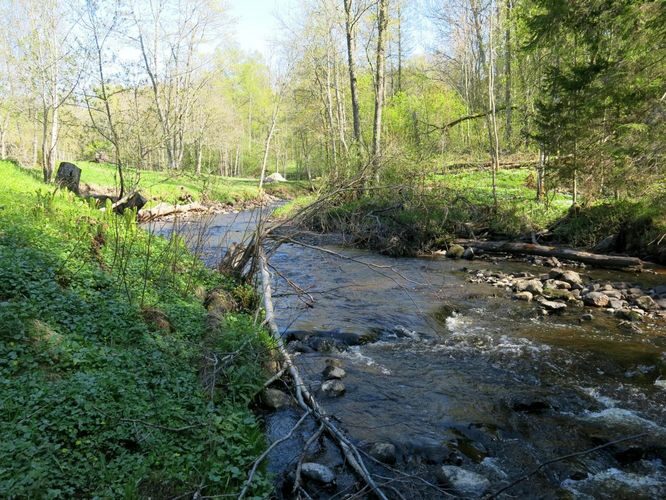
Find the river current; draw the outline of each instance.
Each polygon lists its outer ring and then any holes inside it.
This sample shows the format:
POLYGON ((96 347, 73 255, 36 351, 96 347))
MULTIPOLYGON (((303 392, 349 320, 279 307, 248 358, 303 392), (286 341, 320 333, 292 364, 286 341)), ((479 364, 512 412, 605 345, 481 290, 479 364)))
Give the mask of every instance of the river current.
MULTIPOLYGON (((398 474, 374 465, 372 469, 403 495, 415 498, 443 498, 448 496, 424 483, 436 483, 436 471, 443 464, 455 464, 489 479, 491 494, 549 460, 637 434, 645 436, 554 463, 503 493, 500 498, 666 498, 666 389, 654 381, 666 376, 666 333, 663 324, 644 324, 642 334, 623 328, 615 318, 596 310, 592 321, 580 321, 581 310, 545 317, 534 304, 511 300, 511 292, 482 283, 469 283, 470 271, 486 269, 537 274, 548 270, 525 262, 452 260, 443 258, 391 258, 362 250, 332 246, 324 247, 346 258, 297 245, 284 243, 272 256, 275 303, 278 324, 286 338, 311 336, 332 339, 332 348, 300 354, 295 358, 313 392, 317 393, 326 361, 335 357, 346 371, 344 396, 333 398, 321 396, 321 403, 361 449, 378 442, 396 445, 398 474), (359 339, 349 347, 335 348, 339 338, 359 339), (285 277, 310 294, 298 296, 285 277)), ((195 238, 206 262, 215 264, 231 241, 240 241, 259 215, 256 211, 191 221, 182 226, 183 235, 205 232, 206 239, 195 238)), ((311 429, 306 426, 291 441, 279 446, 271 456, 269 470, 279 473, 292 468, 311 429)), ((661 275, 583 270, 583 276, 639 284, 647 288, 664 281, 661 275)), ((289 408, 266 416, 267 435, 271 441, 286 433, 299 415, 289 408)), ((321 446, 312 459, 336 468, 343 460, 330 446, 321 446)), ((343 475, 336 490, 312 491, 315 497, 343 498, 354 479, 343 475)), ((174 223, 156 223, 151 229, 163 234, 173 231, 174 223)))

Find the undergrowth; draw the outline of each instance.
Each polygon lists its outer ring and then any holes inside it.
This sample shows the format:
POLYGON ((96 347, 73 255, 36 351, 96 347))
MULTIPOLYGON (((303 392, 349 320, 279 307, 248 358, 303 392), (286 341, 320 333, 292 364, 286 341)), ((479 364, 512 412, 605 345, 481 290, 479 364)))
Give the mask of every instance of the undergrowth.
MULTIPOLYGON (((497 207, 495 207, 488 172, 472 171, 456 172, 434 177, 424 186, 376 189, 364 196, 344 194, 321 206, 300 221, 311 229, 326 232, 341 232, 351 236, 355 244, 395 256, 411 255, 445 247, 456 238, 519 239, 543 232, 549 234, 551 241, 578 247, 592 248, 609 235, 618 235, 611 251, 624 252, 666 263, 666 197, 655 193, 638 200, 610 201, 595 202, 571 211, 571 198, 558 192, 549 193, 543 202, 536 202, 529 169, 500 170, 497 181, 497 207)), ((299 212, 311 199, 302 196, 275 212, 280 217, 289 217, 299 212)))
MULTIPOLYGON (((229 313, 215 332, 206 332, 205 291, 215 288, 235 289, 234 282, 208 270, 186 250, 180 238, 158 239, 137 227, 130 212, 123 217, 97 211, 69 193, 56 192, 8 163, 0 161, 0 171, 4 184, 0 196, 0 457, 0 498, 142 497, 165 498, 187 494, 222 495, 237 492, 245 479, 247 470, 265 446, 263 432, 248 405, 263 382, 262 366, 270 341, 245 312, 229 313), (204 343, 221 353, 236 353, 222 370, 216 392, 204 391, 199 375, 204 343)), ((260 473, 252 488, 253 495, 264 496, 271 490, 267 477, 260 473)), ((236 293, 244 298, 246 292, 243 288, 236 293)))

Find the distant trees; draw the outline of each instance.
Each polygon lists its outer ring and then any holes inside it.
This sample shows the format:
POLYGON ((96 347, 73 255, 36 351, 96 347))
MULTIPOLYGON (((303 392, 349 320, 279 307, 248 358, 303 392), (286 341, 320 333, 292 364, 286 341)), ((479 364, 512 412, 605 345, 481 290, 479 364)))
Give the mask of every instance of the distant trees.
POLYGON ((221 27, 224 16, 210 0, 160 0, 148 2, 86 0, 78 5, 58 0, 8 0, 0 8, 17 30, 1 34, 0 44, 0 134, 0 155, 42 165, 45 181, 51 178, 57 159, 105 157, 117 165, 124 177, 137 169, 261 177, 273 168, 310 180, 323 176, 333 186, 350 177, 363 177, 363 185, 380 182, 423 183, 452 164, 489 164, 488 178, 494 187, 497 171, 505 162, 534 164, 536 198, 546 201, 553 188, 568 189, 575 201, 634 192, 645 179, 658 179, 664 174, 666 5, 662 2, 619 0, 430 0, 428 10, 409 0, 306 0, 294 18, 285 20, 287 27, 275 52, 289 52, 281 61, 290 76, 276 85, 267 55, 245 53, 232 44, 221 27), (409 43, 427 15, 429 43, 409 43))

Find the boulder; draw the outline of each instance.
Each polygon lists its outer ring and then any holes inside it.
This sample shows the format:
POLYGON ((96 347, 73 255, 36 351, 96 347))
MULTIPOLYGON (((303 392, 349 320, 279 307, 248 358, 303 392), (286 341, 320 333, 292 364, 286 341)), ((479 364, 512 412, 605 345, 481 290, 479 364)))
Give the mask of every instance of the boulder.
POLYGON ((340 367, 328 365, 323 371, 322 374, 327 380, 340 379, 345 378, 346 374, 345 370, 340 367))
POLYGON ((79 186, 81 173, 81 169, 76 166, 75 164, 67 162, 61 162, 56 175, 56 184, 62 188, 66 188, 78 195, 80 193, 79 186))
POLYGON ((635 299, 635 302, 638 307, 647 311, 656 310, 660 309, 659 305, 648 295, 644 295, 635 299))
POLYGON ((617 298, 611 297, 609 300, 609 307, 617 310, 618 309, 622 309, 628 305, 626 301, 617 298))
POLYGON ((655 302, 662 310, 665 309, 666 309, 666 298, 662 298, 664 299, 656 299, 655 302))
POLYGON ((264 183, 266 183, 285 182, 286 180, 280 173, 276 172, 272 174, 266 177, 265 176, 264 183))
POLYGON ((461 256, 465 259, 469 260, 473 260, 475 256, 475 253, 473 248, 471 247, 469 247, 465 249, 463 255, 461 256))
POLYGON ((543 296, 549 299, 561 300, 568 301, 575 301, 576 297, 569 291, 564 289, 545 288, 543 292, 543 296))
POLYGON ((515 290, 518 292, 527 291, 533 294, 541 294, 543 291, 543 286, 540 280, 536 279, 532 279, 530 280, 520 280, 516 281, 515 286, 515 290))
POLYGON ((603 293, 594 291, 587 294, 583 296, 583 300, 585 304, 589 306, 600 307, 606 307, 609 303, 609 297, 603 293))
POLYGON ((581 316, 581 320, 586 321, 590 321, 594 319, 594 316, 590 313, 586 313, 581 316))
POLYGON ((443 465, 437 472, 437 478, 441 483, 452 487, 460 494, 464 496, 479 497, 483 495, 490 487, 490 481, 482 475, 462 468, 457 466, 447 465, 443 465))
POLYGON ((336 478, 335 474, 332 469, 319 463, 311 462, 304 462, 301 467, 301 473, 306 479, 325 485, 331 485, 335 484, 336 478))
POLYGON ((536 297, 536 301, 547 310, 552 311, 562 311, 568 307, 563 302, 547 300, 546 298, 542 297, 536 297))
POLYGON ((603 239, 599 242, 593 248, 594 252, 601 253, 606 253, 611 252, 615 250, 617 245, 617 235, 612 234, 603 239))
POLYGON ((463 257, 465 250, 461 245, 454 244, 449 247, 449 248, 446 255, 450 258, 458 259, 462 257, 463 257))
POLYGON ((557 289, 570 290, 573 286, 568 282, 560 280, 552 279, 547 279, 544 284, 545 287, 550 288, 557 289))
POLYGON ((331 380, 327 380, 322 384, 321 389, 323 393, 330 397, 338 397, 344 394, 346 389, 343 383, 336 379, 331 380))
POLYGON ((261 399, 264 405, 268 408, 275 410, 291 405, 292 401, 290 396, 282 391, 276 389, 270 388, 266 388, 262 393, 261 399))
POLYGON ((523 292, 518 292, 514 293, 513 298, 517 300, 521 300, 529 302, 533 300, 533 295, 531 292, 525 291, 521 291, 523 292))
POLYGON ((384 463, 389 464, 394 464, 396 461, 396 448, 392 443, 376 442, 378 443, 373 443, 368 452, 372 457, 384 463))
POLYGON ((602 292, 610 298, 621 299, 623 298, 622 293, 618 290, 611 288, 610 289, 606 288, 602 292))
POLYGON ((564 270, 560 268, 554 268, 549 273, 549 277, 553 279, 569 282, 573 287, 582 287, 583 283, 582 279, 579 273, 569 270, 564 270))

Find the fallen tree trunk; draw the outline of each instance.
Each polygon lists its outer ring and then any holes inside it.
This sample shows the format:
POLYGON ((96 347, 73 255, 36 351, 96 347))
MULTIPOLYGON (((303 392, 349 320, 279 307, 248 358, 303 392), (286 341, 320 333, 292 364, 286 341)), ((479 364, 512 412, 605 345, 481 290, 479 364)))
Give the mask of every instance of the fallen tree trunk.
POLYGON ((379 499, 387 500, 386 496, 373 479, 366 467, 360 453, 342 431, 338 429, 308 389, 298 370, 285 346, 282 336, 279 331, 275 318, 272 300, 271 277, 268 268, 267 258, 263 248, 258 247, 258 257, 266 318, 266 322, 275 341, 278 349, 293 381, 295 394, 298 404, 304 411, 309 412, 321 423, 334 441, 338 444, 350 466, 356 472, 379 499))
POLYGON ((191 212, 199 212, 208 211, 208 208, 204 205, 198 202, 192 202, 192 203, 180 205, 165 203, 161 203, 150 209, 141 211, 138 216, 139 222, 147 222, 156 218, 170 215, 181 214, 191 212))
POLYGON ((539 245, 527 243, 500 241, 490 241, 468 240, 462 239, 455 242, 461 245, 468 246, 488 252, 492 252, 535 255, 547 257, 553 257, 570 260, 605 268, 618 269, 641 268, 643 263, 639 258, 624 256, 606 255, 596 254, 564 247, 559 247, 539 245))

